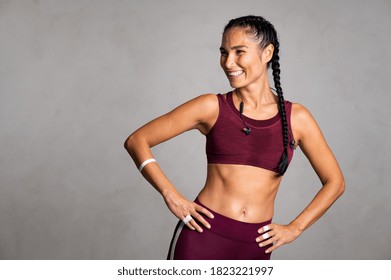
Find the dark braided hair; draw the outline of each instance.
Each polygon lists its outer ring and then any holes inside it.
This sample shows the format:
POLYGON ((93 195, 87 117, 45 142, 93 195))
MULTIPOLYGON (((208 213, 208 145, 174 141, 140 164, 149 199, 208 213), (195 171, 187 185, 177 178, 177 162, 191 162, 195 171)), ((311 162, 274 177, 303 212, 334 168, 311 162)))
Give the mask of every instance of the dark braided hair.
POLYGON ((283 132, 283 145, 284 149, 278 165, 278 173, 282 176, 285 172, 289 164, 288 161, 288 146, 289 142, 288 133, 288 126, 285 107, 285 103, 281 86, 280 77, 279 50, 279 42, 277 37, 277 33, 273 25, 262 17, 249 15, 230 20, 224 29, 224 33, 228 30, 234 27, 240 27, 246 29, 248 35, 254 40, 258 42, 261 49, 263 49, 271 44, 274 46, 274 50, 272 58, 268 63, 267 66, 272 68, 272 72, 276 91, 278 98, 278 108, 280 116, 281 116, 283 132))

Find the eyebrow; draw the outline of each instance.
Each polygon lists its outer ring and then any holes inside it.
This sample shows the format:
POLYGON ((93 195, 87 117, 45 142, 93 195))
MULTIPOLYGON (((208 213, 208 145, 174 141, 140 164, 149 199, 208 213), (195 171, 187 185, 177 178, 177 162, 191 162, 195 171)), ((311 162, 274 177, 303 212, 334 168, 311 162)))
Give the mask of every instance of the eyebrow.
MULTIPOLYGON (((235 50, 243 48, 249 48, 245 45, 237 45, 239 46, 234 46, 230 48, 234 50, 235 50)), ((220 50, 221 51, 226 49, 222 47, 219 48, 220 50)))

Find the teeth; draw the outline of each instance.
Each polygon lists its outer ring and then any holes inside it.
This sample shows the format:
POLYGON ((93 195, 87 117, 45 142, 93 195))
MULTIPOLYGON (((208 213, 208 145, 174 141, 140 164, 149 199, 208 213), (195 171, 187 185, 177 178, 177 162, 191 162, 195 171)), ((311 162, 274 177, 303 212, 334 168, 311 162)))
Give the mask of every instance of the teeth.
POLYGON ((228 75, 231 76, 238 76, 242 74, 244 72, 242 71, 237 71, 233 72, 229 72, 228 75))

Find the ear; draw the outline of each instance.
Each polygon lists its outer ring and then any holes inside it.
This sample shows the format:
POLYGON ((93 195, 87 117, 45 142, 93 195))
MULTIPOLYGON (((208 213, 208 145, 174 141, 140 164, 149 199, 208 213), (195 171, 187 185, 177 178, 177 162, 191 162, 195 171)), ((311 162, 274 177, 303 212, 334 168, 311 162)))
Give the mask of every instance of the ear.
POLYGON ((262 61, 265 61, 263 62, 267 63, 272 59, 274 51, 274 48, 273 44, 270 44, 264 48, 262 52, 262 61))

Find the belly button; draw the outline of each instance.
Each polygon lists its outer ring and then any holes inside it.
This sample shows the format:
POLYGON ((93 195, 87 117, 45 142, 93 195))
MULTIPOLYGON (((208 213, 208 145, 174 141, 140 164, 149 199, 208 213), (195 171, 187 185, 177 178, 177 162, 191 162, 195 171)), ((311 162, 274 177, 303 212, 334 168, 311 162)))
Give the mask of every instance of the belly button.
POLYGON ((245 216, 247 213, 246 209, 242 209, 241 211, 241 215, 245 216))

